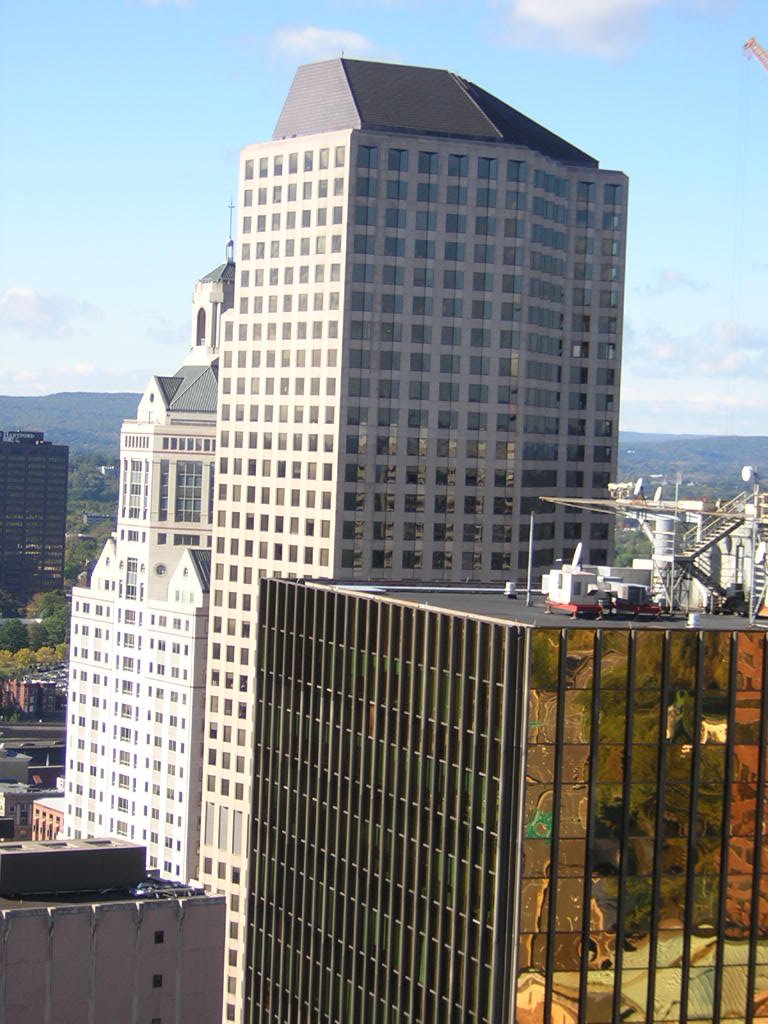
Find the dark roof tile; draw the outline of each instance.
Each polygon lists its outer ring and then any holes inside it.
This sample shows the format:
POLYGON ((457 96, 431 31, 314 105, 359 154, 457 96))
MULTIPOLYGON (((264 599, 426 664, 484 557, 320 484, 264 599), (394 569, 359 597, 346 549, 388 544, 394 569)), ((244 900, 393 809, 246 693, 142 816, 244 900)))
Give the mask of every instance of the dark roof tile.
POLYGON ((597 167, 596 160, 476 85, 445 70, 337 58, 332 60, 298 68, 273 136, 277 139, 331 131, 347 128, 454 137, 513 144, 531 149, 564 163, 597 167))
POLYGON ((213 282, 232 283, 235 279, 235 262, 230 260, 222 264, 200 279, 201 282, 213 282))

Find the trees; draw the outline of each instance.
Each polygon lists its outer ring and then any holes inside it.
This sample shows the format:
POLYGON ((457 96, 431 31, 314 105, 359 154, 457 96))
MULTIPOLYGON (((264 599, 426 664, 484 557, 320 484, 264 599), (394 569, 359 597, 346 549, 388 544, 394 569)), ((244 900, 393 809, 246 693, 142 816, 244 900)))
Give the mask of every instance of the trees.
POLYGON ((29 617, 41 619, 39 623, 29 624, 29 646, 35 649, 44 645, 54 645, 67 642, 69 635, 70 611, 69 599, 63 592, 49 592, 35 595, 28 604, 27 611, 29 617))
POLYGON ((0 616, 5 617, 16 617, 19 613, 18 601, 6 590, 0 588, 0 616))
POLYGON ((616 533, 615 556, 614 565, 619 566, 631 566, 634 558, 648 559, 652 556, 652 545, 640 528, 634 529, 625 529, 617 528, 616 533))
POLYGON ((0 626, 0 649, 15 653, 28 646, 29 642, 28 630, 25 624, 19 618, 12 618, 4 621, 0 626))
POLYGON ((50 669, 67 662, 69 649, 67 644, 61 644, 54 646, 44 646, 33 652, 27 647, 23 647, 14 653, 0 648, 0 679, 14 679, 22 677, 32 671, 40 669, 50 669))

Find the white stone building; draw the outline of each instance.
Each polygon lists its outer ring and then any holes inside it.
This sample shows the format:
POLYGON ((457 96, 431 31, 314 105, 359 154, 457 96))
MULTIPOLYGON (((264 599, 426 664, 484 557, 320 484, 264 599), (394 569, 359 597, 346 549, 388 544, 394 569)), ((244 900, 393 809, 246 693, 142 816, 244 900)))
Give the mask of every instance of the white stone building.
POLYGON ((66 781, 66 834, 72 837, 117 836, 147 844, 149 868, 182 880, 197 875, 200 823, 201 769, 213 501, 218 358, 221 329, 231 313, 235 267, 230 259, 198 283, 195 290, 191 345, 186 360, 175 375, 153 377, 142 396, 135 420, 125 421, 121 435, 119 502, 116 533, 107 541, 86 586, 73 589, 66 781))

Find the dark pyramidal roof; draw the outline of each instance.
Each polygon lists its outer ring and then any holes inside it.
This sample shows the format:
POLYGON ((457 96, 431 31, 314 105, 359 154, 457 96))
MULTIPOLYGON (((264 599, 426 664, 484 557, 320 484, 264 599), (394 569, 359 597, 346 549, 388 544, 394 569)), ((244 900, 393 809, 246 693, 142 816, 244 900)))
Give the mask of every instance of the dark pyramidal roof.
POLYGON ((450 71, 339 58, 298 68, 273 136, 274 140, 343 129, 361 129, 463 138, 489 142, 502 142, 526 147, 566 164, 598 167, 595 159, 474 84, 450 71))

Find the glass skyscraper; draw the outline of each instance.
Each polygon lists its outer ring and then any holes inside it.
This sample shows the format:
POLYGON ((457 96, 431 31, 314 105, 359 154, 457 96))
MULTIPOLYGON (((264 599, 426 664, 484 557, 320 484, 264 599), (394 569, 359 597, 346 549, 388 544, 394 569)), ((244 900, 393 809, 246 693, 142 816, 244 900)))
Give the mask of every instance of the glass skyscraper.
POLYGON ((550 628, 511 621, 509 603, 453 593, 442 605, 439 592, 365 593, 330 584, 262 581, 259 617, 260 675, 255 728, 248 1006, 250 1021, 380 1021, 654 1022, 768 1021, 768 921, 765 776, 768 737, 765 633, 582 626, 550 628))

